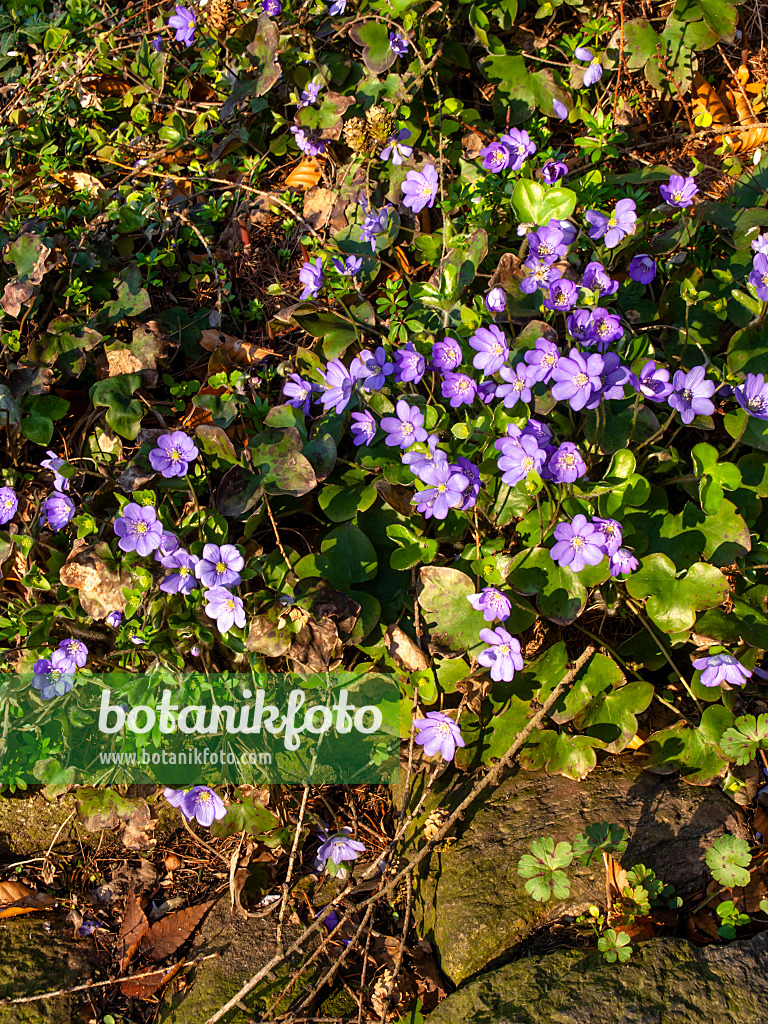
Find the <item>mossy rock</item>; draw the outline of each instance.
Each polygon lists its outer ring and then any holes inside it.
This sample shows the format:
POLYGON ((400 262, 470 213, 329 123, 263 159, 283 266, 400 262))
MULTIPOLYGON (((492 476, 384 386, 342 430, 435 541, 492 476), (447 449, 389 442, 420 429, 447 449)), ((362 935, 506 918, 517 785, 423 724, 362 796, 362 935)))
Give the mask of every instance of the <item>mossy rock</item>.
MULTIPOLYGON (((14 795, 0 795, 0 854, 11 854, 16 857, 33 856, 48 849, 58 830, 76 808, 73 795, 69 794, 53 801, 46 800, 40 792, 32 793, 22 791, 14 795)), ((62 830, 57 841, 57 846, 75 839, 74 818, 70 826, 62 830), (69 832, 70 827, 74 831, 71 837, 69 832)))
POLYGON ((429 1017, 430 1024, 562 1024, 765 1024, 768 1001, 768 932, 751 939, 720 946, 695 947, 681 938, 655 938, 636 948, 629 962, 608 964, 599 953, 568 951, 522 959, 491 971, 469 981, 438 1005, 429 1017))

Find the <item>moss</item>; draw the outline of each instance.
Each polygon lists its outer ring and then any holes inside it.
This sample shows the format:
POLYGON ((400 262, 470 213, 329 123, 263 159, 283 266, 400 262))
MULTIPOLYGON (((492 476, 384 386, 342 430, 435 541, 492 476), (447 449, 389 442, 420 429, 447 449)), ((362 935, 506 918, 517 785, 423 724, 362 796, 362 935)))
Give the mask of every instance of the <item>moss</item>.
MULTIPOLYGON (((13 796, 7 795, 0 796, 0 853, 23 857, 46 851, 60 827, 75 809, 74 797, 70 794, 50 803, 39 793, 21 792, 13 796)), ((70 836, 68 825, 59 836, 58 843, 66 842, 70 836)))

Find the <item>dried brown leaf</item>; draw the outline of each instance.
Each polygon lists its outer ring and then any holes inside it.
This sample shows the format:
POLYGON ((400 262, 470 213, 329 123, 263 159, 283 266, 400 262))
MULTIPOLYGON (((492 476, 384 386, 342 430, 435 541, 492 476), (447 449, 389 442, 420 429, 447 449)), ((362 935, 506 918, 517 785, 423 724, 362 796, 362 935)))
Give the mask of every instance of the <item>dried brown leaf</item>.
POLYGON ((148 999, 177 974, 183 966, 183 961, 168 968, 151 974, 138 977, 130 977, 122 981, 120 988, 122 994, 131 998, 148 999))
POLYGON ((141 940, 141 952, 152 960, 161 960, 171 955, 186 942, 215 901, 209 902, 191 907, 169 914, 153 925, 141 940))
POLYGON ((286 178, 283 184, 285 188, 296 188, 305 191, 318 184, 321 178, 321 173, 320 166, 317 161, 312 158, 304 158, 297 166, 286 178))
POLYGON ((215 330, 204 330, 201 335, 200 344, 205 350, 212 352, 220 350, 228 353, 235 363, 246 366, 257 365, 269 357, 279 355, 275 351, 233 337, 215 330))
POLYGON ((387 628, 385 635, 387 653, 397 664, 408 672, 425 671, 429 669, 430 661, 428 657, 408 635, 398 625, 392 625, 387 628))
POLYGON ((303 212, 303 219, 318 231, 326 226, 336 202, 336 194, 334 190, 316 186, 306 191, 303 212))
POLYGON ((131 577, 128 570, 112 571, 99 553, 96 545, 75 545, 66 563, 59 571, 60 582, 68 587, 78 589, 81 606, 92 619, 103 619, 113 610, 124 611, 126 604, 123 588, 130 585, 131 577))
POLYGON ((105 188, 104 184, 96 177, 86 172, 80 171, 63 170, 58 174, 52 175, 55 180, 66 187, 78 191, 87 191, 94 195, 105 188))
POLYGON ((125 910, 118 937, 117 954, 121 973, 125 969, 138 948, 139 944, 149 928, 149 924, 145 914, 136 900, 133 888, 130 888, 125 910))
POLYGON ((18 317, 21 310, 21 306, 29 302, 34 295, 35 287, 29 280, 21 281, 14 279, 6 284, 0 301, 0 305, 7 314, 13 317, 18 317))
POLYGON ((418 994, 422 1002, 422 1012, 429 1013, 447 994, 429 942, 424 939, 419 939, 416 944, 410 951, 418 994))

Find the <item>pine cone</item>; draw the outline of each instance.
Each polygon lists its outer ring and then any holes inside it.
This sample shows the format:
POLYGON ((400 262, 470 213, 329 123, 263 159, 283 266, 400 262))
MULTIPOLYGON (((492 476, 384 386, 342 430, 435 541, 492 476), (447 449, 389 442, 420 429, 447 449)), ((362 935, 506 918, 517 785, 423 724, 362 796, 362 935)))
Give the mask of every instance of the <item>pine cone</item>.
POLYGON ((367 111, 366 116, 368 131, 371 137, 378 143, 384 143, 390 138, 394 131, 395 125, 395 117, 382 106, 373 106, 367 111))
POLYGON ((229 28, 233 18, 235 6, 233 0, 210 0, 205 9, 205 13, 206 23, 211 32, 218 35, 224 33, 229 28))
POLYGON ((343 132, 345 141, 355 153, 366 153, 372 151, 372 141, 369 135, 367 124, 362 118, 357 117, 353 117, 348 120, 344 126, 343 132))

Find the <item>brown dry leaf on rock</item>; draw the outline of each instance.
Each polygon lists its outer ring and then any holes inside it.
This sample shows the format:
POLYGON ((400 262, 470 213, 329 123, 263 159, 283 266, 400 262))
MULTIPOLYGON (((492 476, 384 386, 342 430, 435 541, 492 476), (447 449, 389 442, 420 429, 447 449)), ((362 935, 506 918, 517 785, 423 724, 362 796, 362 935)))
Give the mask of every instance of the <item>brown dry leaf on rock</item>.
POLYGON ((286 178, 284 182, 284 187, 301 189, 305 191, 318 184, 321 178, 321 173, 320 166, 317 161, 312 158, 304 158, 297 166, 286 178))
POLYGON ((171 955, 188 940, 204 916, 213 905, 215 901, 205 903, 170 913, 158 921, 142 935, 140 944, 142 954, 155 961, 161 960, 171 955))
POLYGON ((22 883, 14 881, 2 881, 0 885, 0 918, 6 918, 46 908, 55 904, 53 897, 36 892, 22 883))

